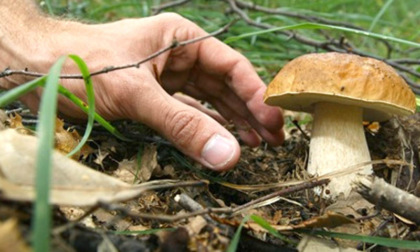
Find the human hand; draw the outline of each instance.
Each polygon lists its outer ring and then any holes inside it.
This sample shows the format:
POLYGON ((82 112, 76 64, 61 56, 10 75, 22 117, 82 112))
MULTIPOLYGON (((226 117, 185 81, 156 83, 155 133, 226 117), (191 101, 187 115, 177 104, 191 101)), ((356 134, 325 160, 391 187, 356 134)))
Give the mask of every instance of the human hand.
MULTIPOLYGON (((132 68, 94 76, 93 81, 95 89, 97 112, 107 119, 133 119, 144 123, 159 132, 174 144, 179 150, 212 169, 221 170, 232 168, 239 158, 240 150, 238 141, 220 124, 230 120, 234 123, 242 140, 250 146, 258 146, 262 138, 271 145, 280 145, 285 137, 282 130, 283 122, 280 110, 263 104, 263 94, 266 88, 248 60, 236 51, 214 38, 210 38, 182 47, 178 47, 143 64, 138 68, 132 68), (206 109, 195 99, 209 102, 219 113, 206 109), (157 68, 162 83, 158 83, 153 65, 157 68), (186 95, 174 94, 180 92, 186 95)), ((99 70, 107 66, 117 66, 136 62, 169 45, 174 40, 183 41, 204 36, 206 32, 191 22, 176 14, 162 14, 157 16, 139 19, 129 19, 107 24, 90 25, 66 21, 52 21, 51 28, 36 36, 27 49, 30 56, 15 62, 16 68, 28 67, 30 71, 46 72, 60 55, 75 54, 86 60, 91 72, 99 70)), ((67 100, 60 99, 59 104, 60 112, 69 117, 76 118, 84 118, 85 114, 67 100)), ((63 84, 74 93, 86 101, 86 95, 83 82, 79 80, 63 80, 63 84)), ((30 108, 36 110, 39 103, 41 89, 22 99, 30 108)), ((66 64, 62 73, 77 73, 77 69, 71 64, 66 64)), ((10 83, 22 83, 21 76, 10 83)))

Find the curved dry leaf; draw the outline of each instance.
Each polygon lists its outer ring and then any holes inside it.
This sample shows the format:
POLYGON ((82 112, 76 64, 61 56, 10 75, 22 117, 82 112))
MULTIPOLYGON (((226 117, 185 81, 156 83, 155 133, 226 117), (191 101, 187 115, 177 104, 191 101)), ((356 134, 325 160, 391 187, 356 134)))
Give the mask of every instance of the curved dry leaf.
MULTIPOLYGON (((52 171, 50 199, 51 203, 60 205, 83 206, 91 206, 97 204, 98 201, 107 202, 123 201, 132 198, 149 189, 151 185, 164 184, 174 182, 169 180, 154 181, 135 186, 132 186, 117 179, 94 170, 75 161, 65 156, 58 151, 54 151, 52 156, 53 166, 52 171)), ((36 157, 38 146, 38 140, 35 136, 22 135, 11 129, 0 132, 0 170, 0 189, 5 197, 12 199, 30 201, 34 199, 35 193, 34 186, 36 157)))
POLYGON ((161 170, 159 165, 157 161, 157 147, 154 145, 147 145, 144 149, 140 159, 140 163, 138 159, 125 159, 120 162, 118 168, 114 173, 115 176, 128 183, 132 183, 145 182, 150 180, 153 174, 161 170))
POLYGON ((298 251, 301 252, 355 252, 360 251, 354 248, 347 248, 339 246, 338 244, 331 240, 316 237, 312 236, 304 235, 303 239, 302 239, 297 247, 298 251))
POLYGON ((139 173, 139 177, 140 181, 144 182, 145 181, 149 181, 154 171, 158 166, 157 157, 157 147, 154 145, 150 145, 152 146, 147 146, 143 151, 143 153, 141 159, 141 165, 139 173))
MULTIPOLYGON (((77 131, 73 129, 71 130, 66 130, 64 127, 64 121, 60 120, 61 119, 56 118, 55 135, 55 148, 61 152, 65 154, 69 153, 78 145, 82 138, 77 131)), ((73 159, 77 160, 81 157, 84 158, 88 156, 89 154, 93 152, 92 148, 85 143, 79 151, 72 156, 73 159)))
POLYGON ((355 223, 355 221, 339 213, 328 211, 328 212, 320 216, 315 217, 298 224, 293 226, 295 228, 293 229, 304 228, 332 228, 343 225, 347 224, 351 224, 355 223))

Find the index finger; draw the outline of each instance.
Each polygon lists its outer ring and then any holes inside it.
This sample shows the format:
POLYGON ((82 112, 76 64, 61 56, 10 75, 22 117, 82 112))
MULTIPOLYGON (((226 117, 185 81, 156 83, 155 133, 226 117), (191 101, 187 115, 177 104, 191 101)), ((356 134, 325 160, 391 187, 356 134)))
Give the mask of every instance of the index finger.
MULTIPOLYGON (((246 108, 260 125, 271 133, 276 138, 281 139, 281 129, 283 125, 283 118, 280 109, 271 107, 263 103, 263 96, 266 89, 266 86, 257 74, 250 62, 241 54, 212 36, 211 37, 195 43, 175 48, 168 56, 168 60, 165 65, 165 69, 174 72, 187 74, 190 79, 197 79, 193 76, 202 72, 220 79, 222 85, 226 85, 243 103, 246 108), (198 67, 200 71, 195 71, 194 67, 198 67)), ((180 16, 167 15, 168 19, 164 22, 168 22, 166 27, 173 27, 171 39, 175 38, 180 41, 184 41, 194 39, 201 38, 209 34, 192 22, 180 16), (174 17, 177 21, 175 27, 174 17)), ((174 80, 170 80, 170 85, 174 86, 174 80)), ((168 30, 165 30, 164 34, 168 34, 168 30)))
POLYGON ((212 74, 221 76, 225 82, 237 95, 246 105, 249 110, 260 123, 269 130, 274 132, 280 130, 283 125, 283 120, 281 112, 278 108, 274 108, 263 103, 263 96, 266 89, 266 86, 258 75, 250 62, 241 54, 215 38, 210 38, 200 43, 197 52, 198 57, 197 62, 202 70, 212 74))

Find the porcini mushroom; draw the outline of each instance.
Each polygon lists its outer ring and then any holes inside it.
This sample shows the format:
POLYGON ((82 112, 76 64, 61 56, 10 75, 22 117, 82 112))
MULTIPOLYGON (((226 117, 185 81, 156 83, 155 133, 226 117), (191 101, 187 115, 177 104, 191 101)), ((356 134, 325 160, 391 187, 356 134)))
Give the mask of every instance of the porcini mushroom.
MULTIPOLYGON (((299 57, 286 64, 268 86, 264 99, 267 104, 281 107, 285 109, 313 113, 313 124, 311 136, 308 165, 308 173, 315 175, 321 175, 372 160, 371 159, 364 133, 363 121, 384 121, 389 119, 394 115, 409 115, 415 112, 416 105, 415 96, 404 80, 394 69, 383 62, 370 58, 350 54, 338 53, 314 53, 299 57)), ((351 191, 351 182, 356 174, 351 174, 331 179, 328 188, 330 193, 329 197, 335 198, 341 194, 346 198, 351 191)), ((373 168, 369 165, 364 167, 362 174, 371 174, 373 168)))

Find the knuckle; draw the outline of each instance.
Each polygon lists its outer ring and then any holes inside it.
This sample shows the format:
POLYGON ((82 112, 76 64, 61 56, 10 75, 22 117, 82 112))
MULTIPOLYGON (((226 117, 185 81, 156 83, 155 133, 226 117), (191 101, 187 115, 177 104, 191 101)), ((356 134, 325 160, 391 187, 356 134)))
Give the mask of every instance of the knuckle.
POLYGON ((173 32, 174 37, 178 39, 184 39, 184 37, 192 37, 190 38, 194 37, 196 36, 198 32, 202 32, 202 30, 194 23, 188 19, 176 13, 163 13, 158 15, 160 22, 162 22, 163 27, 165 27, 165 31, 167 31, 167 27, 171 27, 174 29, 173 32))
POLYGON ((158 15, 158 17, 162 20, 166 22, 177 22, 187 20, 179 14, 171 12, 166 12, 168 13, 163 13, 158 15))
POLYGON ((167 115, 165 122, 165 128, 169 130, 170 137, 178 146, 184 147, 190 144, 193 140, 199 128, 200 123, 201 119, 197 116, 190 112, 186 111, 178 111, 167 115))

